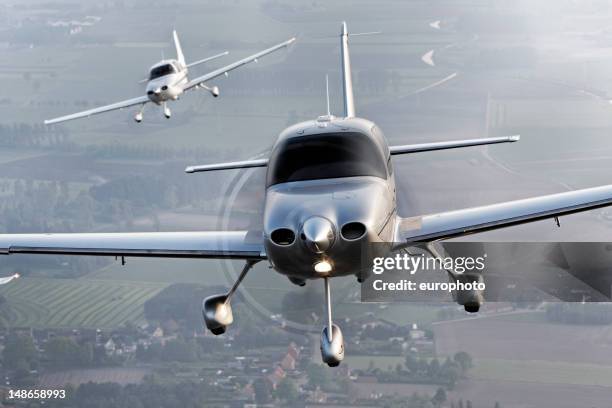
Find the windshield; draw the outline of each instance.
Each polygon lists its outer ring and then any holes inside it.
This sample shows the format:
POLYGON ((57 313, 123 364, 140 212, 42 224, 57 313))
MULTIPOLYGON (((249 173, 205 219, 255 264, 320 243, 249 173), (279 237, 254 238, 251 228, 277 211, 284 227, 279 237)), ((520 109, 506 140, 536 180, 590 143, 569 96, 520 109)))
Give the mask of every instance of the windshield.
POLYGON ((287 182, 319 179, 359 176, 373 176, 385 179, 387 177, 385 163, 378 147, 370 138, 363 134, 350 132, 331 134, 313 135, 289 138, 277 146, 272 153, 268 167, 267 186, 287 182))
POLYGON ((167 75, 171 74, 175 72, 174 67, 170 64, 167 64, 159 66, 153 68, 150 73, 150 77, 149 79, 151 80, 167 75))

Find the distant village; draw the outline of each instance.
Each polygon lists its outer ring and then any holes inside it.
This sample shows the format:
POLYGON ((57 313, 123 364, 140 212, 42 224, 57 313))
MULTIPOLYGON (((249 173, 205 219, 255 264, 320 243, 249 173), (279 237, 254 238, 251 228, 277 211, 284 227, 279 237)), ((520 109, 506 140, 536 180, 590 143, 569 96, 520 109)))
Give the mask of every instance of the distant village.
MULTIPOLYGON (((356 319, 346 319, 341 322, 350 340, 351 355, 339 368, 331 370, 321 365, 318 349, 318 335, 292 334, 284 345, 249 347, 249 341, 258 341, 257 336, 237 328, 233 334, 216 337, 204 331, 187 331, 174 320, 142 326, 129 325, 110 331, 95 329, 32 329, 28 328, 5 330, 0 333, 0 349, 3 359, 0 374, 3 379, 3 392, 20 387, 55 389, 68 387, 72 390, 89 383, 145 384, 152 381, 182 381, 199 383, 208 390, 208 401, 230 406, 242 406, 296 402, 302 405, 331 406, 380 406, 388 398, 374 392, 358 392, 364 385, 382 382, 433 384, 442 390, 452 388, 463 375, 458 360, 439 361, 435 357, 433 331, 421 329, 416 323, 400 326, 369 314, 356 319), (374 365, 377 355, 398 356, 394 365, 384 369, 374 365), (370 356, 372 360, 368 366, 352 367, 351 359, 360 355, 370 356), (431 372, 430 361, 435 361, 435 372, 431 372), (452 374, 442 375, 444 369, 452 374), (417 365, 409 366, 414 359, 417 365)), ((435 394, 418 398, 430 400, 435 394)))

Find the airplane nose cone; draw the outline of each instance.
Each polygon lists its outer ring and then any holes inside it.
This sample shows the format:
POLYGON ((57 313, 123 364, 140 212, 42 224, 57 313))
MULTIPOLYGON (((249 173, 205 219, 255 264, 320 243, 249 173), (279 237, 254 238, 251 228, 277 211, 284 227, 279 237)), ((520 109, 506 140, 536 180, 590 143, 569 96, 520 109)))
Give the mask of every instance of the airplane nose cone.
POLYGON ((302 230, 302 236, 308 248, 312 251, 319 254, 324 252, 332 246, 335 237, 332 223, 327 219, 320 217, 312 217, 305 221, 302 230))
POLYGON ((161 94, 161 88, 157 88, 154 90, 154 94, 157 95, 161 94))

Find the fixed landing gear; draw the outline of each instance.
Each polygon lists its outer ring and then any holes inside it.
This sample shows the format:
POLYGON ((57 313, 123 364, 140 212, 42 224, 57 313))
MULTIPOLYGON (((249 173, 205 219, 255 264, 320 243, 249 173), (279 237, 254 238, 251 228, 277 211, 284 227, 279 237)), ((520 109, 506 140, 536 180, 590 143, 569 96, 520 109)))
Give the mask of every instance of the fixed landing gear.
POLYGON ((204 89, 211 93, 212 96, 216 98, 220 95, 220 91, 218 86, 209 87, 204 84, 199 85, 204 89))
POLYGON ((298 286, 302 287, 306 285, 306 281, 302 279, 297 278, 289 277, 290 282, 298 286))
MULTIPOLYGON (((485 301, 483 290, 473 289, 475 290, 455 290, 452 295, 457 304, 463 306, 465 311, 472 314, 479 312, 480 308, 485 301)), ((450 269, 445 269, 449 277, 450 281, 457 283, 457 282, 466 283, 481 284, 485 281, 482 273, 472 274, 459 274, 450 269)), ((429 243, 423 248, 426 250, 433 256, 437 258, 442 258, 441 254, 437 250, 433 243, 429 243)))
POLYGON ((337 367, 344 358, 344 342, 342 333, 339 327, 332 322, 331 297, 329 278, 324 278, 327 316, 327 327, 324 328, 321 335, 321 347, 322 360, 330 367, 337 367))
POLYGON ((170 119, 171 115, 171 112, 166 103, 165 101, 163 104, 163 108, 164 116, 167 118, 165 119, 170 119))
POLYGON ((215 335, 219 335, 225 333, 226 329, 233 321, 233 315, 230 301, 231 297, 235 292, 247 273, 259 260, 250 260, 247 261, 235 283, 226 294, 215 295, 205 298, 202 305, 202 312, 206 327, 215 335))
POLYGON ((480 308, 480 304, 478 303, 469 303, 464 305, 464 308, 467 313, 478 313, 480 308))
MULTIPOLYGON (((466 312, 471 314, 479 312, 481 306, 484 302, 484 295, 482 291, 478 290, 457 290, 455 293, 455 297, 458 304, 463 305, 466 312)), ((482 283, 484 280, 483 275, 480 274, 476 275, 457 275, 454 280, 465 283, 471 282, 474 283, 482 283)))
POLYGON ((137 123, 141 123, 143 119, 143 117, 144 105, 145 107, 144 103, 136 114, 135 113, 134 119, 137 123))

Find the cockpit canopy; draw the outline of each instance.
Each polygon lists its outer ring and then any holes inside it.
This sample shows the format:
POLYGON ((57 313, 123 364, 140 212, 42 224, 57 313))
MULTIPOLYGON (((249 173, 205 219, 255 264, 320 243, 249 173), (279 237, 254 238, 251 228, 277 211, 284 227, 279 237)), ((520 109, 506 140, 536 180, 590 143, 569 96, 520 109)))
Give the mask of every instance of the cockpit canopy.
POLYGON ((288 138, 277 145, 272 152, 268 165, 267 180, 267 186, 288 182, 321 179, 360 176, 372 176, 387 179, 386 160, 377 144, 368 136, 358 132, 340 132, 338 133, 326 133, 318 135, 308 135, 288 138))
POLYGON ((176 67, 172 64, 171 63, 167 63, 162 65, 156 66, 151 69, 150 74, 149 80, 151 80, 164 76, 171 74, 178 72, 177 71, 176 67))

